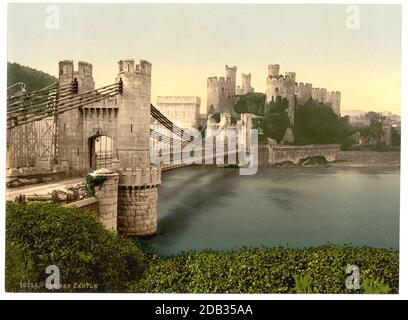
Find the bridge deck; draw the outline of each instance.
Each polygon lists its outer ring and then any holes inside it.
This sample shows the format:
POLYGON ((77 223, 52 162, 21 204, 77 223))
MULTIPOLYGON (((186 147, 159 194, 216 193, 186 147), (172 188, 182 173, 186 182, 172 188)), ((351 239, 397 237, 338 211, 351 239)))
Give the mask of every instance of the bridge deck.
POLYGON ((85 181, 85 177, 77 177, 46 183, 15 188, 8 188, 6 191, 6 200, 14 200, 16 196, 21 195, 46 195, 50 193, 54 190, 58 190, 65 191, 70 187, 74 186, 77 184, 85 181))

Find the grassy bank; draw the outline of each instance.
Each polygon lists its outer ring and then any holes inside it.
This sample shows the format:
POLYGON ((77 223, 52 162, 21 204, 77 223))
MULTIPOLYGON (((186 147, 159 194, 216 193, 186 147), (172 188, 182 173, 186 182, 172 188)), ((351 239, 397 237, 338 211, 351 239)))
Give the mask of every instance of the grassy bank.
POLYGON ((394 251, 370 248, 354 248, 350 246, 334 246, 330 245, 307 249, 267 248, 245 249, 234 252, 213 252, 189 253, 166 259, 147 253, 130 240, 105 229, 92 215, 79 209, 67 208, 48 203, 17 204, 8 202, 6 221, 6 291, 49 291, 43 286, 49 274, 45 273, 47 266, 54 265, 59 267, 62 288, 58 291, 77 292, 175 292, 198 293, 392 293, 398 293, 399 265, 399 253, 394 251), (359 266, 361 290, 348 290, 345 285, 347 276, 346 271, 347 264, 359 266), (73 284, 92 284, 96 286, 79 288, 73 284))

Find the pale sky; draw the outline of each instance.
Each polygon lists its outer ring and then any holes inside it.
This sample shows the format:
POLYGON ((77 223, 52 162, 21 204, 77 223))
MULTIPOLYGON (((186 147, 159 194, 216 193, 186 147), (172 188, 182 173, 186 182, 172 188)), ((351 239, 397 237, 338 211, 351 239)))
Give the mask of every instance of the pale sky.
POLYGON ((258 93, 266 91, 267 64, 281 64, 281 73, 295 71, 299 82, 312 82, 314 87, 321 87, 342 92, 342 110, 353 109, 381 111, 386 110, 400 114, 401 72, 401 10, 399 5, 360 5, 360 30, 349 30, 345 27, 346 5, 223 5, 175 4, 171 5, 153 4, 58 4, 60 12, 60 30, 50 30, 46 28, 46 4, 8 4, 8 61, 15 62, 58 76, 58 61, 67 59, 88 61, 93 64, 93 73, 97 87, 113 83, 117 72, 117 62, 121 59, 135 58, 149 60, 152 64, 152 102, 155 104, 157 95, 198 95, 202 101, 202 113, 206 110, 206 79, 211 76, 224 76, 225 64, 238 66, 237 85, 241 85, 241 73, 252 73, 252 85, 258 93))

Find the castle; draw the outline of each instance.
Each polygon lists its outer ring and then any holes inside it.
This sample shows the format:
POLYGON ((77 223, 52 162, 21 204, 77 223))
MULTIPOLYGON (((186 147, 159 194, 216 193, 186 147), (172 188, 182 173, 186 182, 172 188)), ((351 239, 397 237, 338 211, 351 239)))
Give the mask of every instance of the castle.
POLYGON ((162 113, 168 118, 172 120, 175 124, 184 129, 193 128, 198 128, 199 124, 200 116, 200 107, 201 101, 199 97, 195 96, 158 96, 157 99, 157 106, 158 110, 162 113))
POLYGON ((288 101, 288 115, 292 125, 293 125, 295 105, 303 105, 311 98, 322 103, 329 103, 336 114, 340 117, 340 111, 341 93, 337 91, 328 92, 325 88, 313 88, 311 83, 296 82, 296 72, 286 72, 284 76, 280 74, 280 65, 276 64, 274 65, 269 65, 268 68, 267 87, 266 92, 266 103, 280 99, 285 97, 288 101))
POLYGON ((220 113, 227 113, 232 114, 234 105, 237 100, 237 96, 244 95, 248 93, 254 92, 254 88, 251 85, 251 73, 247 74, 242 73, 242 86, 236 86, 236 78, 237 66, 230 67, 229 68, 227 64, 225 67, 225 77, 209 77, 207 80, 207 115, 215 112, 220 113))

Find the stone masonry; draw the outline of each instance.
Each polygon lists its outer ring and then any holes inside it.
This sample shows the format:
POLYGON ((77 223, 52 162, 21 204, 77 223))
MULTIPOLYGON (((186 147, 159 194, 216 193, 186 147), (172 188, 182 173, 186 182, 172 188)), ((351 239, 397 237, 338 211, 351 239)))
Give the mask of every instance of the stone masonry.
POLYGON ((195 96, 158 96, 157 99, 157 109, 174 123, 181 128, 185 129, 194 128, 198 128, 199 123, 200 111, 200 107, 201 101, 199 97, 195 96))
POLYGON ((289 118, 292 123, 295 105, 304 105, 310 98, 322 103, 329 103, 336 114, 340 116, 340 111, 341 93, 338 91, 328 91, 324 88, 314 88, 311 83, 296 82, 296 72, 286 72, 284 76, 280 74, 280 65, 276 64, 274 65, 269 65, 268 68, 267 87, 266 92, 266 103, 282 98, 287 98, 289 101, 289 118))
MULTIPOLYGON (((140 236, 153 234, 157 228, 157 188, 160 183, 160 173, 157 168, 150 166, 150 113, 151 91, 151 63, 145 60, 135 63, 134 59, 120 60, 118 64, 119 71, 114 81, 123 83, 123 94, 114 97, 85 107, 68 111, 58 116, 59 134, 58 138, 60 147, 59 162, 68 168, 72 174, 88 173, 94 169, 91 165, 92 142, 100 136, 106 136, 112 139, 114 172, 97 172, 93 174, 104 174, 107 178, 98 191, 97 196, 100 207, 100 220, 109 228, 117 229, 122 234, 140 236)), ((80 93, 95 89, 92 73, 92 65, 84 62, 78 63, 78 71, 74 71, 73 61, 67 60, 59 62, 60 80, 60 86, 69 83, 77 78, 80 93)))
POLYGON ((99 219, 102 224, 108 229, 117 230, 117 226, 118 198, 118 173, 108 169, 101 169, 90 174, 95 178, 101 177, 106 179, 98 189, 95 195, 99 202, 99 209, 98 207, 99 215, 99 219))
POLYGON ((118 206, 118 212, 120 212, 118 219, 118 229, 122 234, 132 236, 146 236, 154 234, 157 229, 157 212, 158 190, 158 186, 161 182, 161 171, 153 166, 152 168, 129 170, 120 173, 119 183, 118 206))

